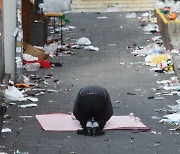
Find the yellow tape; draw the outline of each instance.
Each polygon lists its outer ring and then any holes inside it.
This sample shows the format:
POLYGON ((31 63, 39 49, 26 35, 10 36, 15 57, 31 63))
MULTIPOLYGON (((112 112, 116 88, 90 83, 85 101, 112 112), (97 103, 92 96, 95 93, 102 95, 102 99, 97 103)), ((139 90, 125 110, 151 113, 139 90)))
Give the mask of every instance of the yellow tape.
MULTIPOLYGON (((162 13, 161 12, 160 9, 155 9, 156 13, 159 14, 160 17, 160 16, 164 23, 166 24, 168 24, 169 21, 166 19, 165 15, 162 13)), ((173 22, 180 23, 180 20, 174 20, 173 22)), ((171 22, 172 22, 172 21, 171 22)))
POLYGON ((48 13, 44 13, 45 16, 48 17, 58 17, 63 16, 63 13, 57 12, 52 12, 48 13))

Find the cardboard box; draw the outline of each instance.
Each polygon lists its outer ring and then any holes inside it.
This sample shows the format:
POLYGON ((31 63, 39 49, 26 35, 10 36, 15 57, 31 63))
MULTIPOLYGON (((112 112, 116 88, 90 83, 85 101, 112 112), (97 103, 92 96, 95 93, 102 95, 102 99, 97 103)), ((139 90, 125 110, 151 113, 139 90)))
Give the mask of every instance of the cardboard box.
POLYGON ((46 54, 44 50, 39 49, 27 43, 23 43, 23 45, 24 53, 29 54, 35 57, 38 57, 39 60, 45 60, 50 56, 46 54))

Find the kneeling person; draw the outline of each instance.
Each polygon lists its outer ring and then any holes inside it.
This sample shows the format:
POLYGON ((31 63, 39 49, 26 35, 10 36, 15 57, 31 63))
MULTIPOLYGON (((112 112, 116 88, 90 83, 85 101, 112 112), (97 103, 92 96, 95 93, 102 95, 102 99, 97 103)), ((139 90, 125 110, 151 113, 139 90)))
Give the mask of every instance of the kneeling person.
POLYGON ((74 106, 73 113, 76 118, 80 123, 83 129, 82 130, 78 130, 77 133, 83 135, 95 136, 98 135, 103 135, 104 133, 103 129, 106 123, 111 117, 113 114, 112 104, 110 98, 109 94, 105 88, 99 86, 93 85, 95 86, 89 86, 81 88, 77 95, 76 100, 74 106))

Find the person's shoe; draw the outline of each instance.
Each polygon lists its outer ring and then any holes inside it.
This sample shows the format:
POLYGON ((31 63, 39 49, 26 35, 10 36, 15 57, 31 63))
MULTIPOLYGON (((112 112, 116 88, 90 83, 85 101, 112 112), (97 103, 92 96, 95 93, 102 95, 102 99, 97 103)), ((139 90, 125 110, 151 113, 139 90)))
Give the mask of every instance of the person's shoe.
POLYGON ((94 130, 93 131, 92 136, 98 136, 105 135, 105 131, 99 128, 100 127, 96 127, 92 129, 94 130))
POLYGON ((77 134, 82 135, 88 136, 92 136, 93 129, 93 125, 91 121, 88 121, 86 125, 86 127, 81 130, 77 130, 77 134))
POLYGON ((95 123, 94 121, 93 126, 92 136, 97 136, 104 135, 105 134, 104 130, 99 128, 99 125, 96 121, 95 123))
POLYGON ((91 128, 83 128, 85 129, 81 129, 77 130, 77 134, 82 135, 88 136, 92 136, 93 129, 91 128))
POLYGON ((93 126, 93 124, 91 120, 89 120, 86 125, 86 135, 88 136, 92 136, 93 126))
POLYGON ((85 129, 79 129, 78 131, 77 129, 77 134, 81 135, 85 135, 86 133, 85 129))

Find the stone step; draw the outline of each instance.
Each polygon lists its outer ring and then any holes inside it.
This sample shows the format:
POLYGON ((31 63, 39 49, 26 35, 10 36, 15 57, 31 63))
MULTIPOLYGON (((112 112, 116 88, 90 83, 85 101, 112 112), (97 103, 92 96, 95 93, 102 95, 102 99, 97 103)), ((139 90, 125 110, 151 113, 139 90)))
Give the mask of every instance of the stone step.
POLYGON ((154 6, 155 0, 125 0, 127 1, 121 0, 72 0, 71 7, 70 5, 71 11, 72 12, 118 12, 135 11, 141 11, 154 10, 154 6))
POLYGON ((154 10, 154 8, 108 8, 106 9, 71 9, 71 12, 77 13, 82 12, 132 12, 147 11, 154 10))
POLYGON ((77 4, 71 6, 71 9, 96 9, 101 8, 99 9, 104 9, 108 7, 124 8, 150 8, 154 6, 153 4, 149 3, 147 4, 113 4, 115 5, 110 4, 106 5, 108 4, 95 4, 87 5, 81 4, 77 5, 77 4))
POLYGON ((143 0, 130 0, 126 1, 116 0, 111 0, 113 1, 107 0, 102 1, 100 0, 91 0, 93 1, 85 0, 73 0, 72 3, 73 4, 82 4, 86 5, 97 4, 136 4, 134 3, 139 4, 145 3, 143 4, 151 3, 155 3, 155 0, 145 0, 147 1, 143 0))

